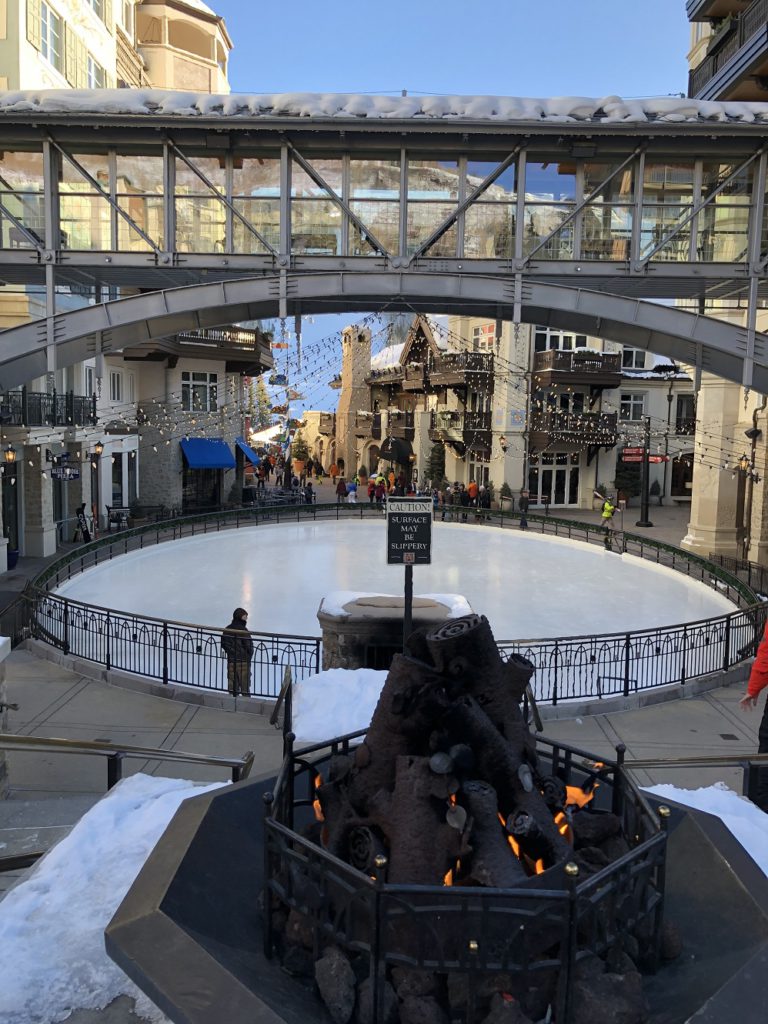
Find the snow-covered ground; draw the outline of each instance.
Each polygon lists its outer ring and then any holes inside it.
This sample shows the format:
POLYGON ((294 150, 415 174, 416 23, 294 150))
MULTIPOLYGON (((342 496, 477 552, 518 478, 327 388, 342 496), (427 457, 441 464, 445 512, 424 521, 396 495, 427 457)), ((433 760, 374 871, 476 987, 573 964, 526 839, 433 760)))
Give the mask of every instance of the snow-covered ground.
MULTIPOLYGON (((105 954, 103 930, 182 800, 215 787, 137 774, 122 781, 84 816, 72 832, 44 857, 29 876, 0 902, 0 1021, 4 1024, 54 1024, 65 1019, 73 1009, 100 1009, 122 993, 136 998, 139 1014, 154 1024, 168 1024, 167 1020, 105 954)), ((768 816, 721 784, 688 792, 668 785, 654 786, 648 792, 717 814, 760 867, 768 875, 768 816)))
MULTIPOLYGON (((385 565, 386 526, 382 520, 330 521, 272 524, 188 538, 116 558, 70 580, 57 591, 75 600, 155 617, 214 626, 226 626, 236 606, 249 610, 249 625, 254 631, 318 635, 317 610, 325 594, 336 590, 403 595, 403 567, 385 565)), ((510 530, 437 522, 433 527, 432 564, 414 568, 414 594, 462 594, 476 613, 487 615, 497 641, 597 634, 694 621, 735 611, 733 604, 713 590, 678 573, 631 556, 621 556, 581 542, 510 530)))

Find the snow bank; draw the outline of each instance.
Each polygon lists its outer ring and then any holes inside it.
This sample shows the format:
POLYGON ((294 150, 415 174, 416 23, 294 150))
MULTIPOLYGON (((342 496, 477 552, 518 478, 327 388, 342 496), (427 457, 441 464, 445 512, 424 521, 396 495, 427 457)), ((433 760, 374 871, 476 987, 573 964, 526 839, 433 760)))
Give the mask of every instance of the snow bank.
POLYGON ((27 879, 8 893, 0 905, 0 1020, 5 1024, 53 1024, 66 1019, 72 1009, 100 1009, 123 993, 135 998, 139 1015, 159 1024, 167 1018, 141 993, 105 954, 103 931, 182 800, 218 787, 222 784, 202 785, 187 781, 136 774, 120 782, 79 821, 74 830, 45 855, 27 879))
POLYGON ((292 726, 298 742, 303 743, 321 742, 327 739, 366 729, 369 725, 388 672, 365 669, 352 670, 330 669, 294 683, 292 708, 293 712, 292 726))
MULTIPOLYGON (((377 592, 366 592, 344 591, 329 591, 322 599, 319 610, 326 614, 339 617, 350 616, 344 606, 359 599, 394 596, 377 592)), ((464 596, 455 594, 429 593, 413 595, 417 598, 422 598, 442 604, 448 608, 448 618, 456 618, 471 614, 473 610, 464 596)))
POLYGON ((242 94, 216 95, 156 89, 108 89, 100 90, 29 90, 0 92, 0 112, 132 115, 154 115, 178 117, 299 118, 492 120, 505 122, 602 123, 716 122, 745 123, 768 121, 768 102, 704 101, 677 97, 669 97, 626 100, 614 95, 601 98, 577 97, 531 98, 487 96, 381 96, 329 93, 242 94))

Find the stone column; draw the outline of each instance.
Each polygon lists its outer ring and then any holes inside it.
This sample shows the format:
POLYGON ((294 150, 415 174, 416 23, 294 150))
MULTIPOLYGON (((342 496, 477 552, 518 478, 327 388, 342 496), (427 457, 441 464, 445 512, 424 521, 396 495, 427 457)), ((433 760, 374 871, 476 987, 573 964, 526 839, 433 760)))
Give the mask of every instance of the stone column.
POLYGON ((742 558, 743 520, 745 478, 734 468, 741 446, 748 453, 749 442, 742 433, 751 423, 751 414, 744 409, 742 388, 732 383, 705 373, 697 399, 697 423, 703 425, 704 430, 697 430, 694 463, 694 483, 688 532, 681 545, 701 555, 716 554, 742 558), (727 460, 729 469, 722 468, 727 460), (728 452, 734 453, 729 460, 728 452))
POLYGON ((53 518, 53 498, 50 474, 50 466, 45 463, 45 448, 41 446, 40 452, 35 445, 26 445, 24 449, 24 496, 25 554, 31 556, 47 556, 56 553, 56 530, 53 518), (47 474, 43 478, 43 470, 47 474))

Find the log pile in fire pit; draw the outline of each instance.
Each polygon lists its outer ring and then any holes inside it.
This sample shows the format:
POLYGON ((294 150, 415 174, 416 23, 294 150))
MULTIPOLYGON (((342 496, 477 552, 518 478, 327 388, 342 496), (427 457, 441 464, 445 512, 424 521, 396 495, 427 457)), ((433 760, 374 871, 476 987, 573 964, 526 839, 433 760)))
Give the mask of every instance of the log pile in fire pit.
MULTIPOLYGON (((394 659, 364 741, 349 754, 334 756, 317 779, 315 837, 325 850, 363 872, 396 885, 474 887, 517 889, 536 884, 548 888, 540 876, 551 870, 561 888, 566 864, 577 864, 582 878, 591 875, 630 850, 618 817, 608 811, 592 812, 588 806, 600 773, 597 769, 583 787, 572 787, 542 770, 520 705, 534 667, 518 654, 502 660, 486 618, 472 615, 411 635, 407 653, 394 659)), ((534 986, 508 974, 484 975, 470 1015, 460 978, 403 967, 388 971, 377 1019, 404 1024, 447 1024, 455 1019, 518 1024, 546 1018, 555 1004, 557 971, 541 971, 534 986)), ((296 946, 319 953, 314 976, 333 1020, 345 1024, 354 1017, 362 1024, 374 1021, 369 982, 353 953, 307 933, 295 908, 286 921, 282 948, 290 963, 299 962, 296 946)), ((588 1024, 643 1024, 645 1011, 637 965, 643 956, 642 937, 627 935, 606 960, 584 957, 576 987, 591 986, 588 1024), (603 1014, 595 1010, 604 990, 608 993, 603 1014)), ((525 957, 543 962, 561 937, 556 928, 539 925, 525 935, 525 957)), ((418 925, 404 917, 397 925, 397 940, 405 960, 424 940, 408 933, 418 925)), ((570 1015, 574 1024, 587 1024, 576 1005, 570 1015)))

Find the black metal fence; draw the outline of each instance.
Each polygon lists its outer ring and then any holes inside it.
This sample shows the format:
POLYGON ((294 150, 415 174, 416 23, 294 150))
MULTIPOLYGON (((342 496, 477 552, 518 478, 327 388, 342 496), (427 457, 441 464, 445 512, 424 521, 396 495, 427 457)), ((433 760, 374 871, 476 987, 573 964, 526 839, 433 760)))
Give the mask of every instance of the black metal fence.
MULTIPOLYGON (((529 880, 530 885, 512 889, 388 884, 385 856, 372 878, 326 852, 304 836, 311 821, 316 779, 333 756, 348 754, 363 732, 304 748, 297 756, 289 746, 272 794, 265 795, 265 954, 271 957, 277 932, 272 912, 276 905, 299 910, 313 933, 317 954, 326 941, 369 958, 374 1024, 386 1020, 383 990, 388 970, 399 966, 446 976, 462 994, 462 1024, 480 1024, 479 992, 488 975, 502 973, 512 976, 515 989, 535 987, 544 970, 557 970, 556 1021, 566 1024, 574 1018, 573 989, 578 961, 589 955, 605 956, 625 934, 643 932, 650 964, 657 960, 662 921, 666 844, 665 826, 623 768, 621 748, 615 760, 603 760, 595 806, 618 814, 631 847, 628 853, 590 877, 581 877, 575 864, 566 872, 562 865, 529 880)), ((594 754, 538 737, 539 756, 566 785, 580 785, 586 777, 578 761, 594 762, 594 754)))
MULTIPOLYGON (((70 654, 114 668, 174 683, 223 691, 227 690, 226 665, 220 649, 220 630, 96 607, 57 595, 51 591, 75 575, 115 557, 166 541, 265 522, 300 522, 308 520, 381 518, 381 510, 363 502, 356 504, 265 506, 247 507, 152 523, 110 535, 68 552, 39 574, 13 614, 8 633, 17 639, 32 635, 70 654)), ((728 669, 752 656, 765 627, 768 605, 759 602, 749 579, 740 578, 731 568, 642 536, 618 533, 610 538, 615 549, 672 569, 713 588, 740 607, 739 611, 696 622, 602 635, 506 642, 499 645, 503 653, 521 653, 536 665, 534 683, 537 700, 547 702, 625 695, 669 684, 683 684, 696 677, 728 669)), ((252 695, 275 698, 279 693, 285 668, 290 667, 294 681, 319 670, 321 638, 274 634, 253 634, 255 650, 252 668, 252 695)), ((604 545, 607 532, 598 525, 528 514, 529 530, 604 545)), ((504 528, 517 524, 517 513, 469 509, 471 519, 504 528)))

